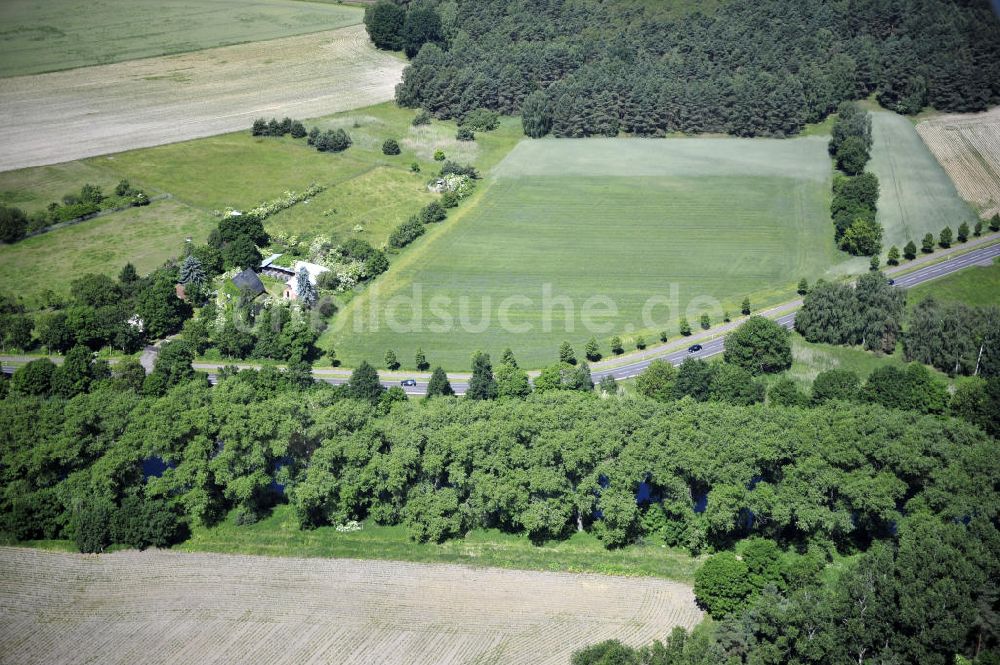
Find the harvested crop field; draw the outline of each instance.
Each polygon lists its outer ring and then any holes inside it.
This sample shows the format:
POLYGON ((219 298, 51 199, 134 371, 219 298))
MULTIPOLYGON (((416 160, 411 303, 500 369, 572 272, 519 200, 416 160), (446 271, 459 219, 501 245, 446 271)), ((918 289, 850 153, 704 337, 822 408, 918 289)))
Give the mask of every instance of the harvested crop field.
POLYGON ((348 560, 249 557, 148 551, 85 556, 3 547, 0 551, 0 661, 7 663, 400 663, 565 663, 579 646, 615 637, 635 646, 665 637, 674 625, 690 627, 701 620, 690 587, 663 580, 479 569, 458 566, 348 560))
POLYGON ((918 124, 916 130, 953 181, 963 199, 972 204, 984 218, 1000 213, 1000 106, 984 113, 944 115, 918 124))
POLYGON ((63 162, 85 157, 174 142, 248 128, 255 116, 316 117, 390 100, 406 63, 371 46, 362 25, 314 34, 60 72, 0 80, 0 115, 11 120, 0 127, 0 171, 63 162))

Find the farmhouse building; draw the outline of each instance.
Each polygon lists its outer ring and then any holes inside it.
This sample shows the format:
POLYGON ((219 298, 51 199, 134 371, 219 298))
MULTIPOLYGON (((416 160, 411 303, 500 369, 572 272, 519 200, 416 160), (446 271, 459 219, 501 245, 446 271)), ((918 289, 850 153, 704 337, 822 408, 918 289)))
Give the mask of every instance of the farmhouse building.
POLYGON ((298 275, 301 269, 305 269, 308 275, 309 281, 316 287, 319 275, 329 271, 329 269, 320 265, 302 261, 296 261, 293 267, 291 276, 287 279, 283 295, 286 300, 293 300, 297 299, 298 295, 296 290, 297 286, 298 275))
POLYGON ((258 275, 253 270, 248 268, 232 277, 232 283, 243 292, 248 292, 255 297, 266 291, 265 288, 258 275))

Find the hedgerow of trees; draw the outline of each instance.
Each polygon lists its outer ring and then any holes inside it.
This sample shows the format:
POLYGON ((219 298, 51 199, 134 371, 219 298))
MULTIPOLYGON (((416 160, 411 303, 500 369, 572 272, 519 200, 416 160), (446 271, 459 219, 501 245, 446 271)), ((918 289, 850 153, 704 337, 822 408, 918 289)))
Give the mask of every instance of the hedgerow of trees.
POLYGON ((52 202, 45 209, 28 215, 18 207, 0 205, 0 241, 12 243, 22 239, 28 234, 37 234, 56 224, 87 219, 106 211, 114 211, 133 207, 149 205, 150 199, 145 192, 132 186, 127 179, 123 179, 116 185, 113 195, 106 195, 97 185, 87 184, 83 185, 78 193, 71 193, 63 196, 61 202, 52 202))
POLYGON ((838 167, 845 175, 837 175, 834 180, 831 213, 835 228, 835 238, 840 248, 854 255, 873 256, 880 254, 883 231, 876 218, 879 193, 879 184, 876 175, 863 171, 869 159, 872 142, 870 115, 852 103, 844 102, 838 108, 837 119, 833 126, 829 149, 838 167))
MULTIPOLYGON (((307 138, 307 145, 315 147, 319 152, 342 152, 351 146, 353 142, 349 134, 343 128, 322 130, 315 126, 307 132, 302 122, 286 117, 280 121, 274 118, 268 121, 260 117, 252 122, 251 131, 252 136, 269 137, 281 137, 287 134, 296 139, 307 138)), ((397 152, 388 154, 398 154, 398 144, 396 148, 397 152)))

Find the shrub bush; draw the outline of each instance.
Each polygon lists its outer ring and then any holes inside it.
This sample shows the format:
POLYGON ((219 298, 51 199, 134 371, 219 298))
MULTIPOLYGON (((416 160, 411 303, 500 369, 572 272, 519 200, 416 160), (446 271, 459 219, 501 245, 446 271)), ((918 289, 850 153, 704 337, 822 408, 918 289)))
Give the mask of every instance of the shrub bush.
POLYGON ((314 144, 318 151, 323 152, 341 152, 352 146, 352 140, 346 131, 342 129, 328 130, 318 135, 314 140, 314 144))
POLYGON ((390 235, 388 241, 389 246, 398 249, 405 247, 423 234, 425 230, 423 223, 415 215, 406 222, 397 227, 393 231, 390 235))
POLYGON ((472 129, 468 127, 462 126, 458 128, 456 135, 456 139, 460 141, 466 141, 466 142, 475 140, 475 135, 472 129))
POLYGON ((442 194, 441 201, 441 205, 445 208, 454 208, 459 204, 460 198, 456 192, 450 191, 446 191, 442 194))
POLYGON ((399 155, 401 151, 399 144, 395 139, 390 138, 385 140, 382 146, 382 151, 384 155, 399 155))
POLYGON ((445 220, 447 216, 447 214, 443 206, 438 201, 433 201, 426 205, 420 212, 420 221, 426 224, 439 222, 445 220))
POLYGON ((461 125, 475 131, 491 131, 497 129, 500 124, 500 116, 498 112, 483 108, 478 108, 466 114, 462 120, 461 125))
POLYGON ((444 177, 450 175, 463 175, 473 179, 479 179, 479 172, 472 165, 462 165, 452 161, 446 161, 442 166, 440 173, 441 177, 444 177))
POLYGON ((23 210, 15 207, 0 206, 0 240, 9 243, 15 242, 23 238, 26 232, 28 225, 28 219, 23 210))

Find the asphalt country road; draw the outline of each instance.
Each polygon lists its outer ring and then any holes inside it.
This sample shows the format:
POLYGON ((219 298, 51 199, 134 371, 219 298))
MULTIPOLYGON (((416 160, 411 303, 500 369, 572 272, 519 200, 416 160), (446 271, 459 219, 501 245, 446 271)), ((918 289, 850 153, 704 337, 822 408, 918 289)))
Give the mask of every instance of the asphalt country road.
MULTIPOLYGON (((703 335, 689 337, 683 342, 690 343, 686 348, 664 352, 654 352, 635 362, 620 365, 606 369, 595 369, 591 376, 595 384, 608 375, 618 380, 630 379, 639 375, 655 360, 665 360, 679 366, 687 357, 705 359, 724 353, 724 333, 736 327, 744 320, 742 319, 709 331, 703 335), (688 352, 687 347, 700 343, 703 348, 697 352, 688 352)), ((989 266, 1000 254, 1000 243, 975 249, 951 259, 919 268, 898 278, 893 278, 891 274, 910 268, 905 266, 886 272, 898 288, 909 288, 953 273, 971 266, 989 266)), ((795 312, 802 304, 802 299, 797 299, 760 313, 771 318, 787 329, 793 329, 795 320, 795 312)), ((404 388, 409 396, 423 396, 426 392, 428 378, 416 375, 417 385, 404 388)), ((334 385, 345 384, 349 378, 345 376, 324 376, 321 370, 316 373, 318 379, 334 385)), ((453 381, 451 385, 456 394, 463 395, 468 387, 467 381, 453 381)), ((399 381, 383 379, 383 384, 387 387, 400 385, 399 381)), ((214 380, 214 375, 210 374, 210 380, 214 380)), ((595 367, 600 367, 600 363, 595 363, 595 367)))
MULTIPOLYGON (((631 362, 617 357, 593 364, 592 379, 596 384, 609 375, 618 380, 630 379, 639 375, 655 360, 665 360, 679 366, 687 357, 705 359, 724 353, 725 333, 740 325, 746 319, 740 319, 682 340, 677 340, 660 348, 649 349, 636 355, 637 359, 631 362), (696 352, 689 352, 688 347, 699 343, 702 348, 696 352)), ((972 266, 989 266, 1000 256, 1000 242, 972 249, 958 256, 917 268, 898 277, 892 275, 911 269, 912 263, 885 271, 897 288, 909 288, 959 271, 972 266)), ((382 373, 382 382, 385 387, 400 386, 401 379, 412 378, 417 381, 415 386, 403 387, 409 396, 423 396, 426 392, 429 376, 420 374, 382 373)), ((789 330, 794 327, 796 310, 802 306, 802 299, 797 299, 758 313, 774 320, 789 330)), ((349 380, 349 369, 320 369, 314 371, 315 379, 340 386, 349 380)), ((33 356, 3 356, 3 373, 13 373, 17 365, 32 360, 33 356)), ((218 364, 195 363, 194 368, 208 373, 209 380, 214 384, 217 379, 218 364)), ((450 381, 455 394, 463 395, 468 388, 466 374, 460 379, 450 381)), ((235 363, 239 368, 257 368, 252 364, 235 363)), ((57 363, 62 358, 54 358, 57 363)))
MULTIPOLYGON (((1000 254, 1000 244, 995 244, 973 250, 952 259, 920 268, 897 278, 892 277, 893 271, 887 271, 887 275, 894 280, 894 286, 898 288, 909 288, 959 271, 972 266, 990 266, 1000 254)), ((617 380, 634 378, 650 365, 653 360, 662 359, 678 365, 688 357, 705 359, 724 352, 724 336, 720 336, 701 342, 691 337, 691 344, 701 343, 701 351, 691 353, 684 349, 653 357, 647 357, 637 362, 619 366, 607 371, 597 371, 592 373, 592 379, 596 383, 609 374, 617 380)), ((785 328, 792 329, 795 321, 796 311, 803 301, 799 299, 769 310, 780 314, 770 317, 785 328), (793 310, 786 313, 779 313, 789 309, 793 310)), ((729 329, 737 326, 740 322, 730 324, 729 329)))

